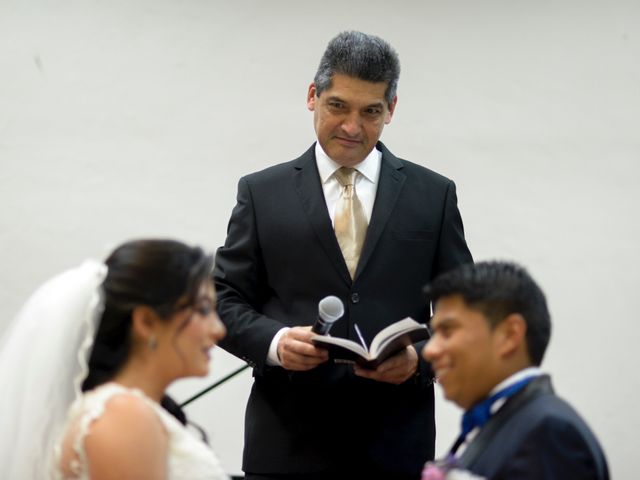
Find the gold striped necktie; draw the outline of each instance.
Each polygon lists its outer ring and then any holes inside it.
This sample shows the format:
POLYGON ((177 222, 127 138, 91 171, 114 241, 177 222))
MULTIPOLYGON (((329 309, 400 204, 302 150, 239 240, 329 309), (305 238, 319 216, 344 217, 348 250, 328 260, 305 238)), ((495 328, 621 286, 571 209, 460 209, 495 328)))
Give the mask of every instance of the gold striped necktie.
POLYGON ((334 228, 336 236, 352 279, 354 278, 355 273, 366 234, 368 223, 361 203, 357 195, 355 188, 355 180, 357 171, 352 168, 342 167, 334 173, 337 180, 342 187, 341 194, 336 205, 334 220, 334 228))

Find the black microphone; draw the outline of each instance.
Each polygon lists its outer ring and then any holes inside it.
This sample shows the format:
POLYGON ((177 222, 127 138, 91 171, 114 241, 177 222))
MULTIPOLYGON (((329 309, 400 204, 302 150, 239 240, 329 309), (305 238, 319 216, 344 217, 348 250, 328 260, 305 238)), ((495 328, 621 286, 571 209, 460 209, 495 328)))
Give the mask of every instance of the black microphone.
POLYGON ((318 317, 312 328, 312 332, 321 335, 327 335, 333 323, 344 315, 344 306, 341 300, 335 296, 327 296, 320 301, 318 305, 318 317))

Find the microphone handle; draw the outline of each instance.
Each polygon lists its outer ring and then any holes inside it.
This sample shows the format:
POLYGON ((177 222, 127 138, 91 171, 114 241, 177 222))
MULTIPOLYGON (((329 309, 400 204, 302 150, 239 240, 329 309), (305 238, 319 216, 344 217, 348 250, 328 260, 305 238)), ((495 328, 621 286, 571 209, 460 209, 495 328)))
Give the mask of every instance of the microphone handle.
POLYGON ((330 329, 331 325, 331 323, 326 322, 322 319, 319 316, 313 326, 311 331, 319 335, 324 335, 328 333, 330 329))

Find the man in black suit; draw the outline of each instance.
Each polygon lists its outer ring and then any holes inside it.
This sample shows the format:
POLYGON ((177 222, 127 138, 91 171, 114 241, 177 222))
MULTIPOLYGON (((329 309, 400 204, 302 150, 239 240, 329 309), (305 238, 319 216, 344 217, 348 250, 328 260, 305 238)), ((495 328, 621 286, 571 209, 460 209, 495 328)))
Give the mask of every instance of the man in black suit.
POLYGON ((453 182, 432 171, 394 156, 379 140, 384 126, 390 122, 396 106, 399 65, 396 53, 383 39, 357 32, 343 32, 329 43, 307 96, 307 106, 313 113, 318 141, 299 158, 241 178, 238 188, 237 203, 232 213, 225 245, 218 250, 214 275, 218 294, 218 310, 229 331, 222 347, 247 361, 254 369, 254 382, 246 410, 243 468, 248 479, 416 478, 425 460, 434 456, 434 427, 432 370, 417 354, 423 344, 411 345, 372 370, 329 362, 327 351, 313 346, 311 327, 318 315, 318 301, 331 294, 340 298, 345 305, 345 315, 332 326, 331 335, 356 339, 356 324, 367 342, 384 327, 407 316, 424 322, 430 313, 422 300, 422 286, 440 273, 472 260, 465 241, 453 182), (343 201, 353 199, 349 223, 350 241, 337 240, 343 201), (345 183, 337 176, 342 167, 350 167, 355 177, 345 183))
POLYGON ((482 262, 474 265, 466 265, 438 277, 426 290, 428 297, 436 305, 432 322, 432 336, 422 352, 423 357, 431 363, 446 397, 465 410, 462 432, 451 451, 458 456, 457 465, 487 479, 590 479, 605 480, 609 478, 607 463, 597 439, 583 420, 569 404, 555 395, 548 375, 543 374, 539 368, 550 337, 551 324, 544 294, 525 270, 515 264, 504 262, 482 262))

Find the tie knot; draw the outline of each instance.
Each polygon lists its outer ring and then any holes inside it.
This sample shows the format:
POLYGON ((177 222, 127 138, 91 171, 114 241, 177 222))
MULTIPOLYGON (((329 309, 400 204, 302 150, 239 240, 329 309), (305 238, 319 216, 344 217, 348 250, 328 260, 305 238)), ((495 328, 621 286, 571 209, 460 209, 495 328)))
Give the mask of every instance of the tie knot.
POLYGON ((534 377, 527 377, 495 393, 491 396, 473 406, 471 409, 467 410, 463 416, 462 423, 462 432, 461 436, 465 436, 476 427, 482 428, 487 422, 492 415, 491 408, 496 401, 503 398, 509 398, 524 388, 534 377))
POLYGON ((356 169, 351 168, 347 167, 340 167, 334 174, 337 180, 341 186, 345 187, 349 185, 354 185, 356 169))

